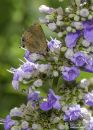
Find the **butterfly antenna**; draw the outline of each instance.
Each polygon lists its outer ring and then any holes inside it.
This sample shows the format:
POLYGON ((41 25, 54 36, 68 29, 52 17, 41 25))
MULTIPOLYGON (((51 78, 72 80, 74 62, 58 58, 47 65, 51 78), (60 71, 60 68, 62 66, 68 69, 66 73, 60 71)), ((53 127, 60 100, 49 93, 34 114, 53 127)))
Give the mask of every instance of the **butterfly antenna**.
POLYGON ((19 58, 17 59, 22 63, 26 63, 24 61, 19 58))

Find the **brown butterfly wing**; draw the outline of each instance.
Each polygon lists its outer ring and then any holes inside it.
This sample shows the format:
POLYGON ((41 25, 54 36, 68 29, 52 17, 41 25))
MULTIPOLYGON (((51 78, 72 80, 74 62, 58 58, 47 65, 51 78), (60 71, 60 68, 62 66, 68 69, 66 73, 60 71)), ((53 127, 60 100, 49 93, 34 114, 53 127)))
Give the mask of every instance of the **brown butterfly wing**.
POLYGON ((23 44, 30 52, 41 53, 45 53, 47 49, 47 45, 45 36, 41 26, 38 22, 37 24, 32 25, 27 31, 25 31, 22 37, 23 39, 23 44))

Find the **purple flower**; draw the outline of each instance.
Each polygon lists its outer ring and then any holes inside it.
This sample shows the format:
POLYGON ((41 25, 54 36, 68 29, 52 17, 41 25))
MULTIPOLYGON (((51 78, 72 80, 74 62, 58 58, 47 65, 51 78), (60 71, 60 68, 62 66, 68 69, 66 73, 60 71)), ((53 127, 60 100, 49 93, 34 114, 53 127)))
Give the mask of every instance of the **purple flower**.
POLYGON ((15 123, 15 121, 11 120, 11 118, 9 114, 5 119, 5 121, 4 126, 5 130, 10 130, 10 129, 15 123))
POLYGON ((76 46, 76 43, 80 35, 80 31, 78 31, 74 33, 69 33, 67 34, 65 39, 66 45, 68 48, 72 48, 76 46))
POLYGON ((79 31, 74 32, 76 33, 72 33, 72 32, 67 34, 65 39, 66 45, 68 48, 72 48, 76 46, 76 43, 78 39, 80 36, 80 35, 84 35, 84 38, 89 42, 93 42, 93 18, 92 20, 88 20, 84 22, 83 23, 83 30, 79 31))
POLYGON ((80 71, 77 67, 64 67, 62 72, 63 78, 63 79, 67 81, 71 81, 75 80, 76 77, 77 79, 78 75, 79 77, 80 71))
POLYGON ((85 65, 87 61, 87 58, 83 52, 78 52, 76 53, 75 53, 71 59, 71 60, 76 66, 80 66, 81 67, 85 65))
POLYGON ((17 69, 15 70, 17 71, 13 72, 14 74, 12 84, 15 89, 18 89, 19 87, 19 82, 23 80, 24 79, 29 79, 32 75, 36 74, 37 67, 38 65, 28 61, 22 65, 17 69))
POLYGON ((93 91, 89 93, 84 96, 84 100, 85 104, 90 105, 88 106, 93 106, 93 91))
POLYGON ((35 70, 36 70, 37 66, 37 65, 32 62, 27 61, 27 62, 22 65, 21 68, 24 72, 29 72, 30 73, 35 70))
POLYGON ((85 70, 89 72, 93 72, 93 59, 88 59, 87 63, 85 67, 85 70))
POLYGON ((60 102, 59 101, 61 97, 57 95, 56 96, 52 89, 50 89, 49 92, 47 101, 42 102, 40 105, 41 110, 46 111, 47 111, 53 108, 56 109, 60 109, 61 107, 60 102))
POLYGON ((39 92, 37 91, 33 92, 28 94, 28 100, 31 101, 38 101, 40 99, 39 92))
POLYGON ((51 41, 48 42, 48 47, 50 50, 50 51, 54 52, 58 52, 60 49, 62 44, 61 43, 58 39, 57 41, 55 37, 55 39, 51 38, 51 41))
POLYGON ((44 58, 43 55, 42 55, 35 53, 31 53, 31 52, 27 50, 25 53, 24 58, 29 61, 32 62, 36 62, 38 60, 42 60, 44 58))
POLYGON ((13 79, 12 82, 13 88, 18 89, 19 87, 19 81, 22 81, 23 73, 23 72, 19 67, 14 73, 13 79))
POLYGON ((74 105, 70 107, 69 108, 69 109, 65 111, 64 120, 67 121, 73 121, 77 120, 80 116, 81 110, 80 105, 74 105))
POLYGON ((31 61, 30 57, 31 53, 30 51, 26 50, 24 57, 29 61, 31 61))
POLYGON ((92 42, 93 42, 93 18, 92 20, 86 21, 83 23, 84 27, 84 37, 87 41, 92 42))

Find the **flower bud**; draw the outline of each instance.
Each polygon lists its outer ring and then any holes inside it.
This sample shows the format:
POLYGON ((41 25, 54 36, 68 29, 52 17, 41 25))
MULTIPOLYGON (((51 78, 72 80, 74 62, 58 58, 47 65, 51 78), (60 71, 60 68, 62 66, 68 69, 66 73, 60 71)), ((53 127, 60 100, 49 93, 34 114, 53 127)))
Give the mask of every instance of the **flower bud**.
POLYGON ((14 126, 10 129, 13 130, 22 130, 20 126, 14 126))
POLYGON ((93 16, 91 15, 89 15, 88 18, 90 20, 92 20, 93 16))
POLYGON ((80 22, 73 22, 72 25, 74 27, 78 30, 84 29, 83 28, 83 24, 80 22))
POLYGON ((56 77, 58 77, 58 73, 55 69, 53 72, 53 76, 56 77))
POLYGON ((32 129, 35 130, 42 130, 42 127, 38 124, 32 124, 32 129))
POLYGON ((16 107, 12 109, 11 108, 10 115, 11 117, 16 116, 21 117, 22 115, 22 113, 20 109, 16 107))
POLYGON ((58 32, 58 34, 57 34, 60 39, 63 35, 63 33, 62 32, 58 32))
POLYGON ((57 18, 57 20, 62 20, 63 18, 63 16, 62 15, 58 15, 57 18))
POLYGON ((73 49, 67 49, 66 54, 65 52, 65 56, 68 60, 69 59, 74 55, 73 49))
POLYGON ((90 42, 86 40, 84 40, 83 39, 82 44, 84 47, 89 47, 90 46, 90 42))
POLYGON ((29 127, 29 123, 27 121, 23 121, 21 125, 22 127, 22 129, 27 129, 29 127))
POLYGON ((41 87, 43 83, 41 79, 36 80, 33 84, 33 85, 37 87, 41 87))
POLYGON ((72 28, 69 26, 66 28, 67 32, 71 32, 72 28))
POLYGON ((69 14, 69 18, 73 18, 75 15, 76 14, 69 14))
POLYGON ((66 14, 67 13, 71 13, 72 9, 69 7, 65 9, 66 14))
POLYGON ((57 27, 55 23, 49 23, 48 26, 51 31, 55 31, 57 27))
POLYGON ((56 9, 58 15, 63 15, 63 9, 60 7, 56 9))
POLYGON ((75 15, 74 19, 75 21, 79 21, 80 17, 77 15, 75 15))
POLYGON ((86 79, 82 79, 80 83, 80 87, 83 88, 85 88, 89 86, 90 84, 88 80, 86 79))
POLYGON ((64 130, 65 128, 64 129, 64 125, 61 124, 63 123, 59 123, 58 126, 58 130, 64 130))
POLYGON ((57 20, 56 25, 59 26, 63 26, 64 24, 64 22, 59 20, 57 20))
POLYGON ((53 124, 57 123, 61 120, 60 119, 59 117, 55 117, 53 120, 53 124))
POLYGON ((48 13, 48 14, 52 13, 54 9, 49 7, 45 5, 41 5, 39 8, 39 11, 42 13, 48 13))
POLYGON ((88 17, 89 13, 88 9, 86 8, 84 8, 80 10, 80 16, 84 17, 88 17))

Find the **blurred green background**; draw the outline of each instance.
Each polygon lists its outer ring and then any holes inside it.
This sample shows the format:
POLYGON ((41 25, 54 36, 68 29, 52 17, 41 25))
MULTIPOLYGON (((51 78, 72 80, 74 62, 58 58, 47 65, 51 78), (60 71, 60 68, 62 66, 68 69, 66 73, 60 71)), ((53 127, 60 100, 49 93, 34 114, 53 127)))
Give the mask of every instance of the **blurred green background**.
MULTIPOLYGON (((12 74, 7 71, 10 67, 18 67, 19 63, 20 63, 18 59, 19 58, 23 58, 24 52, 25 51, 19 48, 21 39, 21 36, 24 30, 28 27, 33 23, 38 20, 39 16, 41 16, 41 15, 38 10, 39 6, 43 4, 54 7, 63 6, 65 7, 66 3, 66 0, 65 1, 65 3, 60 3, 56 0, 0 0, 0 117, 3 118, 8 114, 10 109, 16 106, 18 106, 23 102, 25 102, 26 98, 21 94, 13 90, 11 83, 12 79, 12 74)), ((47 31, 45 27, 44 29, 45 33, 48 37, 49 36, 48 29, 47 31)), ((3 125, 0 125, 0 130, 4 130, 3 125)), ((81 77, 83 76, 84 77, 82 74, 81 77)), ((90 75, 85 75, 88 76, 90 75)))

